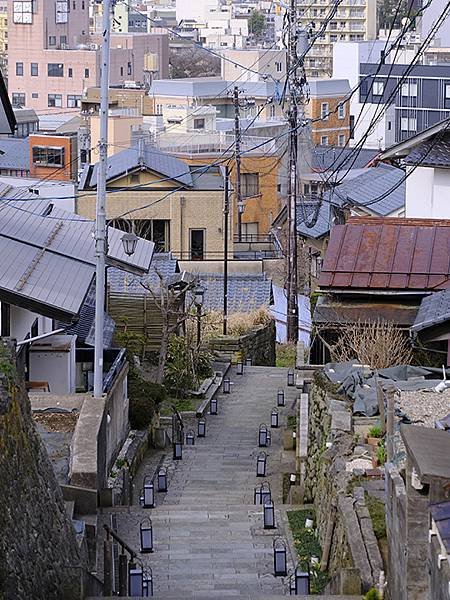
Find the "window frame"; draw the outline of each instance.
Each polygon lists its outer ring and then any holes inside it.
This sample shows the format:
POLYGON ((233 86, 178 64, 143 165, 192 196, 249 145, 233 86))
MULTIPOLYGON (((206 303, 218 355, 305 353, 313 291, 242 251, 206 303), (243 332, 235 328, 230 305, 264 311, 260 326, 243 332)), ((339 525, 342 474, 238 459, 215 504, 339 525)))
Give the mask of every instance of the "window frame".
POLYGON ((32 147, 32 162, 33 166, 46 167, 64 167, 65 150, 64 146, 43 146, 37 145, 32 147), (38 155, 39 159, 35 159, 36 155, 38 155), (59 158, 59 160, 55 159, 59 158))
POLYGON ((32 62, 31 64, 30 62, 30 76, 34 77, 38 77, 39 75, 39 63, 32 62), (36 70, 35 71, 35 72, 32 71, 36 70))
POLYGON ((48 94, 48 100, 47 98, 48 104, 46 105, 50 108, 62 108, 62 94, 56 94, 52 93, 54 94, 48 94), (54 98, 54 104, 50 104, 50 98, 54 98), (58 100, 61 103, 57 104, 58 100))
POLYGON ((261 195, 259 172, 249 172, 247 173, 241 173, 241 198, 254 198, 261 195))
POLYGON ((15 72, 16 76, 23 76, 24 74, 24 63, 19 61, 15 63, 15 72))
POLYGON ((64 76, 64 64, 62 63, 47 63, 47 76, 50 77, 63 78, 64 76))
POLYGON ((329 103, 327 102, 321 102, 321 107, 320 112, 321 116, 321 120, 327 121, 329 118, 329 103), (323 108, 326 107, 325 109, 323 108))

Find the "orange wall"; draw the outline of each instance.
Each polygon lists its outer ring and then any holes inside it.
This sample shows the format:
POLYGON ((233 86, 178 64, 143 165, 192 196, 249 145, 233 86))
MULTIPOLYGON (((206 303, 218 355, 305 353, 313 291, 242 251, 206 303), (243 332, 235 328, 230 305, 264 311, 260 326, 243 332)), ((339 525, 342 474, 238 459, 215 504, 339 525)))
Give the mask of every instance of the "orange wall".
POLYGON ((343 101, 343 97, 315 97, 310 100, 306 110, 307 116, 313 120, 311 128, 311 135, 313 143, 319 145, 321 141, 322 136, 328 136, 328 145, 336 146, 339 145, 339 135, 345 135, 345 142, 348 141, 350 133, 350 107, 347 101, 345 105, 345 114, 343 119, 338 117, 338 105, 343 101), (329 106, 329 115, 327 120, 321 119, 321 106, 325 101, 329 106), (314 122, 315 118, 319 120, 314 122))
MULTIPOLYGON (((30 165, 30 177, 37 178, 45 178, 53 180, 68 181, 72 181, 77 171, 77 163, 76 159, 71 165, 72 157, 72 144, 76 143, 76 138, 67 136, 31 135, 30 134, 29 139, 30 165), (33 146, 64 147, 64 168, 52 166, 41 166, 33 165, 33 154, 32 150, 33 146)), ((77 155, 74 152, 74 157, 77 155)))

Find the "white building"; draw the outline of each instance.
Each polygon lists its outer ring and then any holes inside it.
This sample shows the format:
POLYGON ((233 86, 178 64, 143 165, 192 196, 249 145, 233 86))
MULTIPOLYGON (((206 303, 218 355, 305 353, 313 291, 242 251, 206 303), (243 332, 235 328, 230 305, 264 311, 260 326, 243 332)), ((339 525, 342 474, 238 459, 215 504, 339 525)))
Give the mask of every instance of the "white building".
POLYGON ((282 80, 286 75, 286 67, 287 51, 284 49, 277 49, 269 50, 254 48, 256 49, 236 50, 224 50, 222 53, 221 75, 223 79, 233 81, 260 81, 266 79, 282 80), (241 68, 232 62, 242 65, 241 68))
POLYGON ((376 0, 342 0, 336 10, 336 2, 332 0, 316 0, 312 2, 308 0, 297 4, 300 15, 300 22, 302 26, 308 29, 312 27, 312 36, 320 30, 325 19, 333 13, 333 17, 329 22, 323 34, 315 41, 313 46, 306 56, 305 63, 307 75, 314 77, 331 77, 333 70, 333 44, 337 42, 353 42, 376 39, 377 31, 377 15, 376 0))

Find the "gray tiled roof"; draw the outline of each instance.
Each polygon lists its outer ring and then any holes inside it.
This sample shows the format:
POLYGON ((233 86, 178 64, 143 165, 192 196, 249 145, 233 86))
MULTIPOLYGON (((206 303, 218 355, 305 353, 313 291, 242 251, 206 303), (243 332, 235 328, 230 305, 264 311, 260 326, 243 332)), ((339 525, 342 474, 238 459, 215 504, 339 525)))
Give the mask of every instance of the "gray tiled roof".
POLYGON ((414 331, 420 331, 436 325, 450 320, 450 289, 434 293, 425 297, 422 301, 414 323, 411 329, 414 331))
POLYGON ((444 134, 438 133, 438 134, 414 147, 410 153, 404 159, 405 164, 412 165, 418 164, 442 167, 450 167, 450 133, 444 134))
POLYGON ((319 146, 315 146, 312 152, 312 169, 321 172, 331 170, 355 169, 365 167, 379 154, 379 150, 367 149, 363 148, 359 150, 347 147, 319 146))
MULTIPOLYGON (((228 313, 243 312, 247 312, 265 306, 269 306, 272 302, 272 281, 262 274, 233 274, 228 276, 228 313)), ((223 301, 224 281, 223 274, 200 274, 198 275, 205 288, 204 303, 205 310, 215 310, 221 312, 223 311, 223 301)))
POLYGON ((148 274, 143 277, 131 274, 121 269, 115 268, 108 269, 108 286, 111 293, 126 293, 132 295, 144 295, 147 293, 141 282, 149 285, 152 290, 156 290, 159 286, 160 279, 158 273, 161 275, 164 280, 174 274, 177 270, 177 259, 173 258, 170 253, 155 253, 148 274))
MULTIPOLYGON (((316 201, 305 201, 303 205, 299 204, 297 206, 297 232, 299 235, 317 239, 328 233, 331 226, 331 207, 329 202, 325 201, 319 205, 317 219, 315 219, 318 205, 316 201), (313 225, 311 224, 315 221, 313 225), (309 224, 313 226, 308 226, 309 224)), ((328 199, 328 194, 325 199, 326 200, 328 199)))
POLYGON ((30 168, 29 142, 28 138, 2 138, 0 141, 0 169, 29 170, 30 168))
MULTIPOLYGON (((66 328, 66 333, 70 335, 77 335, 77 340, 91 346, 95 346, 95 283, 93 283, 90 288, 84 303, 80 311, 78 321, 66 328)), ((111 348, 115 329, 115 322, 105 311, 104 318, 104 329, 103 342, 104 348, 111 348)), ((61 326, 65 327, 65 323, 59 322, 57 327, 61 326)))
POLYGON ((395 167, 380 164, 379 166, 366 169, 362 174, 355 178, 344 182, 333 190, 333 201, 342 204, 358 205, 362 207, 366 206, 369 212, 382 216, 387 216, 405 206, 406 196, 406 189, 405 174, 403 170, 395 167), (372 202, 377 198, 387 193, 386 197, 376 202, 372 202))
MULTIPOLYGON (((108 158, 107 175, 107 181, 113 180, 130 171, 142 166, 165 177, 169 178, 182 184, 187 187, 193 187, 193 182, 189 167, 186 163, 172 155, 161 151, 149 145, 145 145, 141 151, 136 147, 129 148, 118 153, 108 158)), ((87 164, 80 181, 80 189, 96 188, 97 180, 98 163, 92 166, 87 164)))

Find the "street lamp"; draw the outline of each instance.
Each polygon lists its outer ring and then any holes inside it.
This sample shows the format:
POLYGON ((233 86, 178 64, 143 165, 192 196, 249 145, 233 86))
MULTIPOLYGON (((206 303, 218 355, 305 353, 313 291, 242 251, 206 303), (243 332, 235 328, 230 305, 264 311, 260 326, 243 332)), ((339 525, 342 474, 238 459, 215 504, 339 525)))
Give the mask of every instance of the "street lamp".
POLYGON ((153 533, 152 522, 150 518, 146 517, 141 521, 140 526, 140 539, 141 553, 153 553, 153 533))
POLYGON ((153 597, 153 575, 152 570, 150 566, 146 566, 144 570, 143 579, 143 591, 142 596, 145 597, 153 597))
POLYGON ((272 501, 264 503, 263 515, 264 525, 264 529, 272 529, 276 528, 275 521, 274 509, 274 505, 272 501))
POLYGON ((186 445, 189 445, 194 446, 195 444, 195 435, 193 430, 189 430, 186 435, 186 445))
POLYGON ((280 388, 277 393, 277 406, 280 407, 284 407, 285 405, 285 397, 284 390, 280 388))
POLYGON ((129 565, 128 577, 129 581, 128 585, 129 597, 142 597, 143 589, 143 571, 142 566, 138 565, 134 563, 130 562, 129 565))
POLYGON ((197 435, 199 438, 204 437, 205 437, 206 433, 206 421, 204 418, 200 418, 198 421, 197 435))
POLYGON ((154 486, 153 482, 149 476, 144 477, 143 487, 142 504, 143 508, 154 508, 155 504, 154 495, 154 486))
POLYGON ((218 402, 216 397, 212 397, 210 401, 210 414, 213 415, 217 415, 218 413, 218 402))
POLYGON ((270 484, 266 481, 257 486, 254 489, 254 505, 263 505, 271 501, 271 491, 270 484))
POLYGON ((295 380, 294 374, 294 370, 293 369, 289 369, 287 375, 287 385, 291 387, 294 386, 295 380))
POLYGON ((167 472, 167 468, 163 467, 160 467, 158 471, 157 480, 157 491, 160 492, 167 492, 168 483, 167 472))
POLYGON ((121 239, 123 246, 124 251, 128 256, 132 256, 135 252, 138 240, 138 238, 134 232, 129 233, 125 233, 121 239))
POLYGON ((258 455, 257 457, 256 474, 257 477, 265 477, 266 475, 267 458, 267 454, 263 451, 261 451, 258 455))
POLYGON ((173 444, 173 460, 182 460, 182 442, 180 441, 175 441, 173 444))
POLYGON ((243 375, 244 371, 244 364, 242 360, 241 360, 237 362, 237 372, 236 370, 237 375, 243 375))
POLYGON ((202 285, 198 284, 194 290, 194 303, 196 307, 197 313, 197 347, 201 346, 200 345, 201 339, 201 314, 204 298, 205 289, 202 285))
POLYGON ((287 576, 287 556, 286 543, 280 538, 276 538, 273 543, 274 569, 274 576, 287 576))
POLYGON ((271 428, 278 428, 279 424, 279 414, 277 408, 274 407, 271 412, 271 428))
POLYGON ((310 595, 310 576, 309 572, 305 572, 301 570, 299 566, 297 565, 293 574, 290 581, 290 595, 296 595, 294 596, 303 595, 310 595))
POLYGON ((259 447, 267 447, 268 445, 268 430, 266 425, 265 424, 261 424, 259 428, 258 437, 258 443, 259 447))
POLYGON ((226 376, 223 380, 223 394, 230 394, 231 386, 231 382, 229 378, 227 377, 226 376))

